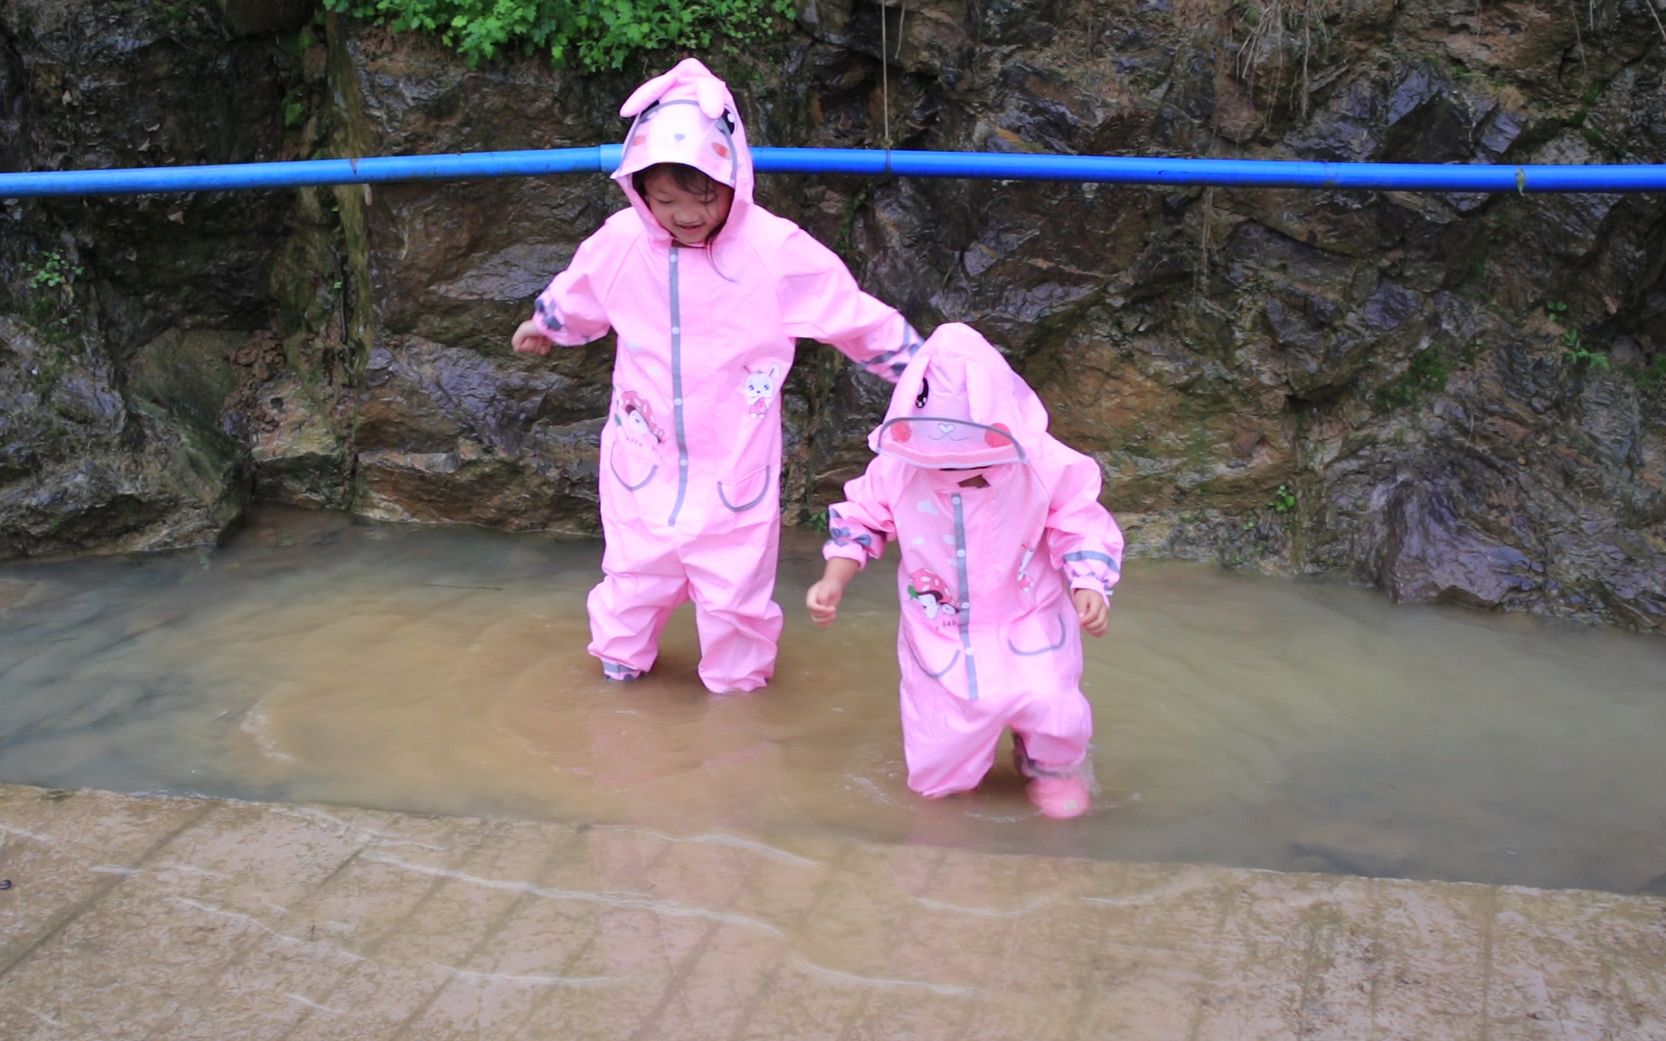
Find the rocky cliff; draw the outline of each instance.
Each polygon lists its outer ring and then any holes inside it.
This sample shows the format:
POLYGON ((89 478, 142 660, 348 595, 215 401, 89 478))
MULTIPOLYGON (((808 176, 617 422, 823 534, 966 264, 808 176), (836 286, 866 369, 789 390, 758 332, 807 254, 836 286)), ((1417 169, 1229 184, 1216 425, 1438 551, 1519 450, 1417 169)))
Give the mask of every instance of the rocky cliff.
MULTIPOLYGON (((968 320, 1000 344, 1050 405, 1057 434, 1103 462, 1107 498, 1138 550, 1287 572, 1345 572, 1406 600, 1446 600, 1666 629, 1666 197, 1657 194, 1477 194, 1200 188, 764 176, 761 199, 840 250, 869 290, 901 307, 920 328, 968 320)), ((0 243, 0 555, 174 547, 216 540, 260 497, 401 520, 594 531, 595 439, 606 405, 610 342, 537 360, 510 356, 506 339, 546 280, 621 199, 604 177, 574 177, 3 203, 0 243)), ((1666 29, 1648 1, 1143 0, 1123 3, 812 0, 772 44, 702 56, 733 84, 757 144, 1428 163, 1666 163, 1666 29)), ((617 140, 617 103, 665 54, 617 75, 577 76, 528 56, 470 68, 433 41, 318 15, 305 0, 221 0, 220 4, 0 0, 0 171, 580 146, 617 140)), ((859 467, 885 391, 825 348, 806 344, 787 390, 789 519, 809 519, 859 467)))

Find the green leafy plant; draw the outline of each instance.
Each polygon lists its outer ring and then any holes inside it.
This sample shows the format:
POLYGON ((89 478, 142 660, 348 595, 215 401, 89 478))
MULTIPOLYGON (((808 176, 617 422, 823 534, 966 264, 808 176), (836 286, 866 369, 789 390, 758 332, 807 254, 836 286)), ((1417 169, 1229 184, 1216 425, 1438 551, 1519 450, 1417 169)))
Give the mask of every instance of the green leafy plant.
POLYGON ((1606 370, 1611 367, 1610 360, 1605 352, 1599 349, 1593 349, 1584 342, 1579 329, 1570 329, 1563 332, 1560 341, 1563 348, 1564 357, 1572 366, 1585 365, 1606 370))
POLYGON ((83 274, 83 269, 70 263, 61 253, 55 250, 43 252, 35 262, 25 264, 25 269, 28 273, 26 281, 31 288, 38 290, 52 290, 64 288, 69 285, 72 279, 83 274))
MULTIPOLYGON (((1571 366, 1583 366, 1605 370, 1611 369, 1611 363, 1606 351, 1599 347, 1594 347, 1585 341, 1581 330, 1577 328, 1564 328, 1559 338, 1564 360, 1571 366)), ((1569 316, 1568 304, 1558 301, 1548 301, 1545 305, 1546 312, 1558 325, 1565 324, 1569 316)))
POLYGON ((1275 491, 1273 497, 1268 506, 1274 513, 1282 515, 1289 513, 1296 508, 1298 500, 1295 492, 1286 484, 1281 483, 1275 491))
POLYGON ((284 128, 293 129, 302 125, 306 118, 307 111, 303 87, 296 86, 290 89, 286 94, 281 104, 284 128))
POLYGON ((395 32, 415 31, 436 35, 462 55, 471 66, 510 53, 546 52, 555 66, 589 72, 621 69, 628 57, 640 52, 674 48, 701 50, 710 47, 715 37, 749 44, 761 40, 778 18, 792 17, 796 11, 794 0, 493 0, 321 0, 325 10, 385 24, 395 32))
POLYGON ((1646 393, 1656 393, 1666 389, 1666 354, 1658 354, 1648 365, 1632 370, 1632 378, 1640 389, 1646 393))
POLYGON ((1429 394, 1438 393, 1444 389, 1457 363, 1452 354, 1444 345, 1435 344, 1414 355, 1404 372, 1394 380, 1380 388, 1373 395, 1378 409, 1387 410, 1412 406, 1429 394))

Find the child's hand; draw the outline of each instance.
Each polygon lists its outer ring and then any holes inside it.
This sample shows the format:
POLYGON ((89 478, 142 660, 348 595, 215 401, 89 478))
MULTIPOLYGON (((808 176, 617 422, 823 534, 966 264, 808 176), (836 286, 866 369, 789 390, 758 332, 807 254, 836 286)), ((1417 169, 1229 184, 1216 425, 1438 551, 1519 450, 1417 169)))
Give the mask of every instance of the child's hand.
POLYGON ((1091 635, 1097 637, 1103 636, 1108 630, 1108 602, 1099 592, 1089 589, 1074 589, 1072 595, 1082 629, 1091 635))
POLYGON ((845 584, 833 579, 824 578, 810 587, 806 596, 806 603, 813 621, 820 626, 831 625, 837 616, 837 607, 842 599, 845 584))
POLYGON ((542 355, 548 354, 552 345, 536 322, 528 320, 518 326, 512 337, 512 347, 515 352, 542 355))

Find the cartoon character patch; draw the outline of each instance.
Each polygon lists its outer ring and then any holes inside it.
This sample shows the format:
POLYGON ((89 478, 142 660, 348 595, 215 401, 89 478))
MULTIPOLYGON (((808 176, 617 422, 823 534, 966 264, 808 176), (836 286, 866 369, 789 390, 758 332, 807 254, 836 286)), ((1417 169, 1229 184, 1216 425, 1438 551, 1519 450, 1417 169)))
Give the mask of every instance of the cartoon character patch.
POLYGON ((928 620, 933 620, 946 627, 952 626, 959 611, 959 605, 944 581, 929 569, 921 568, 911 573, 908 591, 909 598, 919 604, 928 620))
POLYGON ((614 421, 621 429, 627 439, 642 447, 651 447, 664 441, 664 434, 654 421, 649 404, 634 391, 624 390, 618 396, 613 415, 614 421))
POLYGON ((747 369, 742 391, 748 402, 748 414, 759 419, 766 416, 776 393, 780 374, 778 365, 772 364, 763 370, 747 369))

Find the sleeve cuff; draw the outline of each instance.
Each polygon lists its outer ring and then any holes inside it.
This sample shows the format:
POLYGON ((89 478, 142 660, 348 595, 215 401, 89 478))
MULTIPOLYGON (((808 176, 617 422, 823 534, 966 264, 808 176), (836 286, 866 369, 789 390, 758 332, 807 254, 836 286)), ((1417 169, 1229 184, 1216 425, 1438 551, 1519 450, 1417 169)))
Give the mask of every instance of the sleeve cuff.
POLYGON ((839 559, 848 559, 856 562, 860 568, 865 568, 867 560, 867 553, 862 547, 852 544, 842 545, 833 541, 829 541, 823 544, 822 553, 824 560, 839 559))

